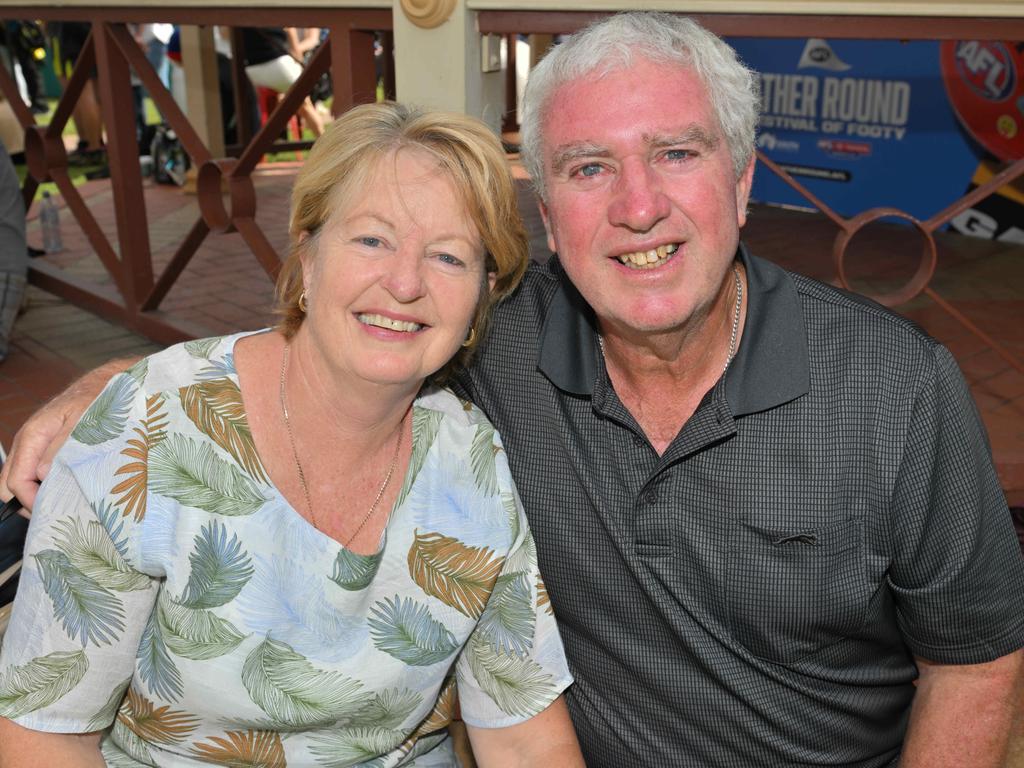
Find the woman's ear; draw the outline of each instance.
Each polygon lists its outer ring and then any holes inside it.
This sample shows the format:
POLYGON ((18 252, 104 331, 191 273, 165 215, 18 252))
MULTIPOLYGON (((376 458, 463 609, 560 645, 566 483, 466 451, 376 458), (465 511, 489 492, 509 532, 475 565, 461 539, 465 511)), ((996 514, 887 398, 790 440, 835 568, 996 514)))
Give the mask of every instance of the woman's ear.
POLYGON ((497 273, 492 271, 488 272, 488 283, 489 291, 493 292, 496 283, 497 277, 497 273))

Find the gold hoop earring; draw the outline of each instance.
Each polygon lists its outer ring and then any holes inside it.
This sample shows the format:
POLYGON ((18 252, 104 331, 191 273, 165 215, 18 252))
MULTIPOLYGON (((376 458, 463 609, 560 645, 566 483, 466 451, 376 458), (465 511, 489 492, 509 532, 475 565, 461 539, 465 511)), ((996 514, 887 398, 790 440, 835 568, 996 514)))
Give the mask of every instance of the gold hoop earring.
POLYGON ((475 327, 471 327, 468 336, 464 342, 462 343, 462 347, 466 348, 471 347, 474 343, 476 339, 476 334, 475 327))
POLYGON ((303 290, 298 300, 298 307, 301 312, 305 314, 308 309, 308 304, 307 295, 305 290, 303 290))

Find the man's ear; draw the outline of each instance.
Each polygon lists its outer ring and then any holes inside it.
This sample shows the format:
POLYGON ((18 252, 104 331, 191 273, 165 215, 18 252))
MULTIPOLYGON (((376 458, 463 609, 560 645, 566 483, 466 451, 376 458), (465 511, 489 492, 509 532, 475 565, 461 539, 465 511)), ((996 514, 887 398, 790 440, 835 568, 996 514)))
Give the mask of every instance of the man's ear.
POLYGON ((539 210, 546 232, 548 247, 552 254, 557 253, 557 249, 550 220, 549 211, 547 205, 542 199, 538 197, 537 202, 539 210))
POLYGON ((742 228, 745 224, 747 216, 747 208, 749 201, 752 187, 752 183, 756 162, 756 153, 753 153, 746 167, 737 179, 736 188, 736 206, 738 222, 738 227, 742 228))

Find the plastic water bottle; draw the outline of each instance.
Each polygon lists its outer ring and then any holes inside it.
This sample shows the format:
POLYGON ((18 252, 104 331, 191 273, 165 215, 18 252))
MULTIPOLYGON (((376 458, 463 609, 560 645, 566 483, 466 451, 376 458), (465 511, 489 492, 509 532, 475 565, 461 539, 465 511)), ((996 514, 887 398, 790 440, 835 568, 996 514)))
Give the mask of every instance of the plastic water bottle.
POLYGON ((50 196, 49 192, 44 191, 40 206, 39 218, 42 230, 44 251, 48 253, 55 253, 61 251, 63 247, 62 242, 59 217, 59 211, 54 201, 50 196))

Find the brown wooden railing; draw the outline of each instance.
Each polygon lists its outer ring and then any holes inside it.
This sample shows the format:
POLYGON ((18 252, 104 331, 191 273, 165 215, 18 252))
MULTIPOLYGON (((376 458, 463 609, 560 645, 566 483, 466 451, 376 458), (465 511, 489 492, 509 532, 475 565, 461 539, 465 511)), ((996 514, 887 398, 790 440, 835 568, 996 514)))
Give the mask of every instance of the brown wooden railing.
MULTIPOLYGON (((390 54, 392 15, 389 9, 317 9, 212 7, 159 9, 152 6, 128 8, 4 6, 3 17, 90 22, 91 31, 48 126, 39 126, 20 98, 14 80, 4 67, 0 67, 0 86, 25 133, 25 151, 28 173, 22 189, 27 209, 41 182, 53 181, 111 279, 114 288, 80 279, 43 259, 33 260, 29 274, 32 283, 164 344, 194 337, 193 329, 175 319, 157 312, 164 297, 210 233, 238 232, 268 276, 274 278, 281 264, 279 255, 257 223, 253 171, 265 152, 308 144, 276 144, 276 140, 321 75, 330 70, 333 82, 333 110, 336 115, 353 105, 376 99, 377 79, 374 57, 374 36, 381 33, 390 54), (227 149, 225 157, 215 157, 166 88, 127 29, 127 23, 165 22, 189 25, 235 26, 242 14, 247 27, 314 26, 329 29, 329 36, 255 135, 249 135, 240 119, 240 144, 227 149), (130 80, 134 71, 197 168, 198 214, 162 272, 154 274, 130 80), (95 70, 105 131, 116 222, 116 245, 107 237, 71 180, 62 134, 80 94, 95 70)), ((249 115, 241 55, 233 57, 237 116, 249 115)), ((393 66, 385 72, 385 91, 394 94, 393 66)))

